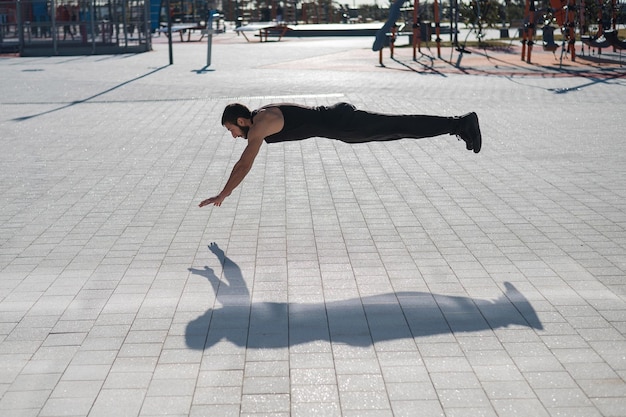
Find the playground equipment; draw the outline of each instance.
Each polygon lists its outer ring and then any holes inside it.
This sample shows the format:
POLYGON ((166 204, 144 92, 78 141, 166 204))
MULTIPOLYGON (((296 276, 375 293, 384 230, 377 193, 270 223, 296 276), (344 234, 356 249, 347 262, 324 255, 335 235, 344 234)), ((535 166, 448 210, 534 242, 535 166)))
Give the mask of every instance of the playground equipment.
MULTIPOLYGON (((555 53, 561 47, 561 62, 568 53, 572 61, 576 60, 576 47, 577 36, 584 44, 581 52, 584 56, 584 46, 597 49, 600 54, 602 48, 612 47, 615 51, 626 49, 626 40, 619 40, 617 25, 620 19, 624 19, 626 8, 626 0, 525 0, 524 23, 520 30, 522 41, 521 59, 530 63, 537 29, 541 31, 543 39, 542 46, 543 50, 555 53), (556 43, 555 32, 558 28, 562 37, 562 44, 556 43), (592 13, 598 17, 589 17, 592 13)), ((434 20, 432 27, 421 20, 420 0, 395 0, 390 9, 388 20, 377 32, 372 49, 379 52, 379 60, 382 66, 382 49, 388 45, 393 59, 394 43, 398 36, 410 33, 404 30, 410 25, 412 29, 413 60, 416 60, 417 51, 421 51, 421 43, 424 39, 423 32, 428 31, 426 38, 430 39, 430 29, 434 31, 437 53, 437 57, 441 59, 441 39, 442 27, 440 23, 440 12, 441 0, 433 0, 434 20), (405 24, 400 25, 396 23, 404 13, 405 24), (408 11, 412 11, 412 19, 407 19, 408 11), (407 3, 413 7, 403 7, 407 3)), ((458 21, 460 0, 450 0, 449 4, 451 39, 454 50, 460 53, 457 65, 464 53, 470 53, 458 40, 458 21)), ((476 37, 481 40, 483 24, 480 1, 471 4, 475 14, 475 20, 472 24, 472 31, 476 31, 476 37)), ((482 12, 486 16, 490 13, 483 8, 482 12)))
MULTIPOLYGON (((412 12, 411 33, 412 39, 413 59, 417 59, 417 51, 421 50, 422 26, 420 19, 419 10, 420 7, 419 0, 414 0, 412 8, 402 8, 407 1, 410 5, 410 0, 395 0, 390 9, 389 17, 384 25, 377 32, 375 40, 372 49, 379 52, 379 59, 382 65, 382 50, 388 43, 393 57, 393 46, 398 35, 399 31, 396 22, 403 12, 412 12)), ((441 57, 441 50, 439 0, 434 0, 434 7, 435 27, 437 51, 438 57, 441 57)), ((400 26, 401 29, 407 25, 400 26)))
MULTIPOLYGON (((417 52, 421 50, 421 42, 426 39, 430 39, 433 30, 437 52, 437 57, 441 59, 441 36, 448 27, 441 27, 441 0, 433 0, 433 23, 421 21, 419 0, 395 0, 390 10, 388 19, 381 29, 377 31, 375 40, 372 49, 379 52, 379 60, 382 66, 382 49, 388 45, 393 59, 394 42, 400 34, 410 34, 412 40, 411 44, 413 51, 413 60, 417 60, 417 52), (404 11, 405 23, 400 26, 396 23, 402 14, 404 11), (413 7, 403 7, 405 3, 413 3, 413 7), (411 33, 403 30, 408 27, 412 27, 411 33), (412 15, 411 22, 407 17, 409 11, 412 15)), ((461 0, 450 0, 450 4, 448 9, 450 21, 449 31, 451 38, 451 42, 455 50, 460 53, 460 57, 465 53, 471 53, 461 46, 458 39, 460 6, 461 0)), ((480 19, 480 8, 477 2, 477 14, 473 29, 478 31, 477 38, 482 39, 480 19)))
MULTIPOLYGON (((604 26, 602 0, 597 0, 598 10, 597 25, 598 29, 595 35, 582 35, 581 40, 584 44, 594 48, 598 48, 598 52, 601 53, 601 49, 611 47, 622 50, 626 48, 626 41, 619 41, 618 34, 616 28, 617 16, 618 8, 615 0, 612 0, 611 7, 611 19, 609 27, 605 29, 604 26)), ((584 15, 581 14, 581 18, 584 19, 584 15)), ((583 19, 583 27, 586 25, 583 19)))
POLYGON ((539 21, 543 21, 543 46, 545 50, 556 51, 559 46, 554 39, 555 28, 551 24, 556 24, 560 29, 563 39, 562 59, 564 53, 569 53, 571 61, 576 61, 576 51, 575 47, 577 34, 580 34, 580 39, 583 44, 598 49, 599 55, 602 48, 626 49, 626 41, 619 40, 617 29, 618 5, 617 0, 609 0, 605 3, 601 0, 595 0, 588 2, 584 0, 550 0, 540 8, 536 7, 537 0, 526 0, 522 45, 522 60, 530 63, 534 43, 535 29, 539 21), (590 34, 590 26, 586 20, 592 5, 597 7, 597 18, 593 27, 597 28, 595 34, 590 34))

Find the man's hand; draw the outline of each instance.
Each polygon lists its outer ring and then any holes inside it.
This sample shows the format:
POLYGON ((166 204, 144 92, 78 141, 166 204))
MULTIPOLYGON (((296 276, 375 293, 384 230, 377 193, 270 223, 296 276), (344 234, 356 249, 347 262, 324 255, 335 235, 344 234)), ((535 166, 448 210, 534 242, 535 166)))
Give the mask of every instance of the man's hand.
POLYGON ((240 184, 249 172, 258 153, 260 147, 263 142, 263 137, 255 139, 248 139, 248 143, 239 160, 234 166, 230 176, 224 188, 219 195, 210 198, 203 201, 199 204, 199 208, 212 204, 216 206, 220 206, 225 198, 231 195, 232 191, 240 184))
POLYGON ((220 195, 212 197, 208 199, 202 201, 199 205, 199 207, 202 207, 213 204, 215 206, 221 206, 221 205, 223 201, 226 197, 220 195))

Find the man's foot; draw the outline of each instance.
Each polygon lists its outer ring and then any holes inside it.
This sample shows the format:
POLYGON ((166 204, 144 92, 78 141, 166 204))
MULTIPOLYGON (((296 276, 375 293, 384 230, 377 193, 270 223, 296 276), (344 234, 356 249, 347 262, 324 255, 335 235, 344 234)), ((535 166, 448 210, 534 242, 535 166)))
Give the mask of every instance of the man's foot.
POLYGON ((457 137, 465 141, 467 150, 472 150, 476 153, 480 152, 481 148, 482 140, 479 124, 478 117, 475 112, 472 112, 460 117, 459 127, 456 133, 457 137))

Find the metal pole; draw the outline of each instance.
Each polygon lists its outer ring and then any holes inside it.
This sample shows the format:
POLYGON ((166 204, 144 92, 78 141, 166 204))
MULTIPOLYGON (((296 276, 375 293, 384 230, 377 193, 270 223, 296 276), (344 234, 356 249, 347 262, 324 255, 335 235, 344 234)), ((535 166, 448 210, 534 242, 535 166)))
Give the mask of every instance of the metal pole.
POLYGON ((207 31, 207 59, 206 68, 210 67, 211 63, 212 42, 213 24, 213 10, 209 9, 208 14, 206 29, 207 31))
POLYGON ((172 34, 172 21, 170 5, 170 0, 166 0, 167 15, 168 29, 168 35, 169 57, 169 65, 173 65, 173 55, 172 34))
POLYGON ((449 15, 450 21, 450 42, 452 43, 454 39, 454 31, 453 26, 454 16, 453 18, 454 10, 454 0, 450 0, 450 17, 449 15))
POLYGON ((53 44, 53 51, 54 55, 58 55, 58 43, 57 36, 56 13, 56 1, 52 0, 51 4, 52 10, 50 11, 52 27, 51 28, 51 33, 53 44))
POLYGON ((95 32, 96 27, 95 22, 95 11, 94 4, 95 0, 94 0, 89 3, 90 27, 91 26, 92 48, 92 54, 96 54, 96 39, 95 35, 96 31, 95 32))
POLYGON ((459 2, 458 0, 454 0, 454 46, 458 48, 459 46, 459 2))
POLYGON ((147 50, 152 50, 152 46, 151 42, 152 36, 151 37, 152 29, 152 22, 151 15, 150 4, 149 0, 144 0, 144 17, 143 21, 144 27, 144 31, 143 35, 145 36, 146 46, 147 44, 147 50))
POLYGON ((420 44, 420 35, 421 37, 418 18, 419 16, 419 0, 414 0, 413 15, 413 23, 412 32, 413 36, 412 39, 413 61, 417 60, 416 53, 416 48, 419 48, 420 44))
MULTIPOLYGON (((21 56, 23 51, 24 45, 24 33, 23 35, 24 30, 22 18, 22 7, 21 0, 17 0, 16 7, 17 28, 19 35, 18 34, 19 51, 21 56)), ((0 30, 4 30, 4 28, 0 28, 0 30)))
POLYGON ((126 48, 128 45, 128 23, 127 18, 128 14, 127 5, 127 1, 123 0, 122 3, 122 28, 124 39, 124 47, 126 48))
POLYGON ((526 56, 526 51, 527 47, 526 47, 528 39, 528 34, 530 18, 530 6, 531 0, 526 0, 525 4, 524 21, 524 26, 522 32, 522 43, 521 60, 524 61, 526 56))
POLYGON ((436 34, 437 54, 438 58, 441 58, 441 48, 440 27, 440 20, 439 7, 438 0, 434 0, 434 4, 435 24, 436 34))

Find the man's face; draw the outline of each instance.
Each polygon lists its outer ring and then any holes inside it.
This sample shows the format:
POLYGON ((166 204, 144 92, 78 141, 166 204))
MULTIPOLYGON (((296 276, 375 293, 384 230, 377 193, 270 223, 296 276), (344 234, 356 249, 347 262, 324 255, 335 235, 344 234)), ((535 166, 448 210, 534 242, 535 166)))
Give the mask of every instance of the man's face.
POLYGON ((237 124, 232 124, 228 122, 227 121, 224 125, 224 126, 231 134, 233 138, 241 137, 247 139, 248 131, 249 131, 249 127, 237 124))

